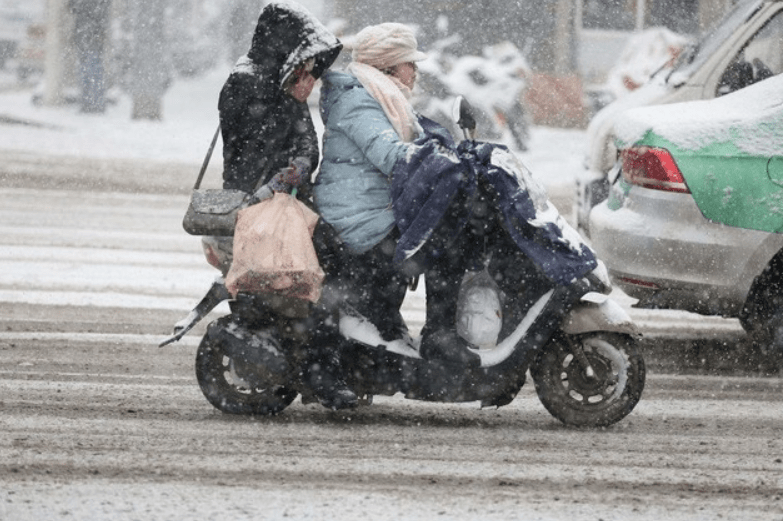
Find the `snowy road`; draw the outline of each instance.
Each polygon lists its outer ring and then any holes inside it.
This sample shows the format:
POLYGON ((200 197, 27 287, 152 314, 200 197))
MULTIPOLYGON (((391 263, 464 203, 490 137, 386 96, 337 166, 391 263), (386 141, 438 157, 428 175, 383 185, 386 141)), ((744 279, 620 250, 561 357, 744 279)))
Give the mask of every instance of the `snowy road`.
MULTIPOLYGON (((234 418, 216 412, 201 395, 192 372, 197 334, 161 350, 156 343, 205 290, 215 273, 203 262, 198 239, 185 235, 178 224, 188 199, 184 196, 2 188, 0 196, 0 520, 67 519, 94 520, 223 519, 356 519, 621 520, 704 519, 783 520, 783 383, 779 378, 695 377, 652 374, 641 403, 627 419, 609 430, 583 431, 564 428, 545 411, 529 386, 508 408, 481 411, 474 405, 424 404, 393 398, 377 398, 374 405, 346 414, 331 413, 318 406, 295 403, 282 416, 271 419, 234 418)), ((685 316, 632 311, 648 333, 677 330, 702 336, 737 327, 730 321, 692 323, 685 316)), ((415 329, 424 318, 421 294, 407 300, 404 313, 415 329)))

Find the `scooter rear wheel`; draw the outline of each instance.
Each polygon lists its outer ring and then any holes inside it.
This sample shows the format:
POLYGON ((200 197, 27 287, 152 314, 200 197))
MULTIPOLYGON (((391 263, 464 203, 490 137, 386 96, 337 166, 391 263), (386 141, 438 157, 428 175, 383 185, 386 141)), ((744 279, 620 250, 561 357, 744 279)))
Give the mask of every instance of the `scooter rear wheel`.
POLYGON ((634 338, 628 335, 602 332, 579 335, 556 335, 541 351, 531 369, 538 397, 547 410, 556 418, 567 425, 581 427, 603 427, 611 425, 625 418, 634 408, 639 401, 645 384, 646 369, 634 338), (573 345, 579 344, 594 373, 593 377, 587 374, 583 365, 574 353, 573 345))
POLYGON ((207 400, 216 408, 226 413, 248 415, 273 415, 279 413, 292 403, 298 392, 279 385, 265 384, 256 372, 241 360, 232 358, 222 344, 206 335, 199 346, 196 358, 196 374, 199 385, 207 400))

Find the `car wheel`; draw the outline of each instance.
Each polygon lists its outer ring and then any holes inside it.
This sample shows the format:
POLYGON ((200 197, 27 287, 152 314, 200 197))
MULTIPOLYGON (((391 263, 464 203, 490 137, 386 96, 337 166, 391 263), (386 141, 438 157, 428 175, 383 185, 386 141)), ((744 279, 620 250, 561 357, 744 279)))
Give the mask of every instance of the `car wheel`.
POLYGON ((752 352, 758 359, 758 369, 762 374, 771 375, 780 374, 783 370, 783 310, 779 310, 774 313, 770 319, 749 332, 752 352))
POLYGON ((774 371, 783 367, 783 252, 780 252, 754 281, 739 317, 742 326, 748 334, 754 346, 762 356, 763 365, 767 366, 774 371))

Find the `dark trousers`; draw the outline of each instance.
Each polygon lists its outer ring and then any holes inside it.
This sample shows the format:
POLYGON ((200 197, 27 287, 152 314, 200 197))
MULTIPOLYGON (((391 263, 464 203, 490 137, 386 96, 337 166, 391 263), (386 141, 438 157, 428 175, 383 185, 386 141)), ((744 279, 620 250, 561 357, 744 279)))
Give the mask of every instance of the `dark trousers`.
MULTIPOLYGON (((376 246, 362 254, 352 254, 344 247, 334 231, 329 225, 320 220, 314 235, 314 241, 321 265, 327 275, 327 284, 333 294, 326 296, 347 303, 368 319, 378 328, 383 339, 387 341, 399 338, 403 334, 407 333, 407 328, 400 312, 400 308, 404 299, 408 284, 408 278, 393 265, 393 258, 399 234, 396 228, 376 246)), ((327 303, 327 307, 334 307, 327 303)))
POLYGON ((392 263, 399 234, 396 228, 377 245, 367 252, 359 255, 351 256, 350 265, 346 267, 345 277, 350 283, 349 302, 378 328, 383 339, 389 341, 400 337, 408 331, 400 311, 408 287, 408 279, 392 263))

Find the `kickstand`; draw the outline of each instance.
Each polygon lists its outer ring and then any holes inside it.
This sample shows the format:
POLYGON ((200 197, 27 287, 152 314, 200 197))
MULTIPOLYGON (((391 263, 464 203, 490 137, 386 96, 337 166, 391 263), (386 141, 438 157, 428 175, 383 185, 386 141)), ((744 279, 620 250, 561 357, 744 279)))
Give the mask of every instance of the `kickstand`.
POLYGON ((173 336, 168 337, 158 345, 162 347, 172 343, 178 341, 198 323, 202 319, 214 309, 222 301, 232 298, 222 279, 214 282, 206 294, 186 318, 180 321, 175 324, 173 336))

